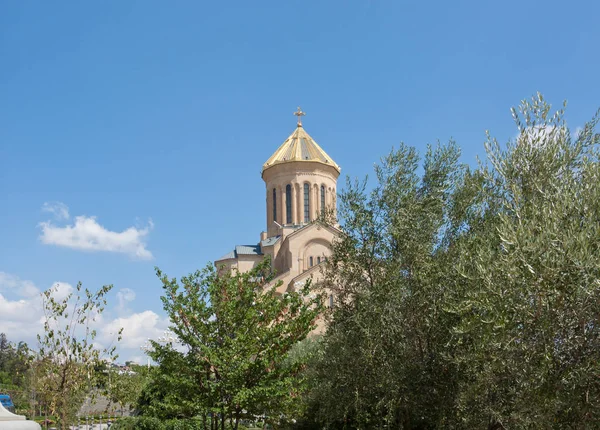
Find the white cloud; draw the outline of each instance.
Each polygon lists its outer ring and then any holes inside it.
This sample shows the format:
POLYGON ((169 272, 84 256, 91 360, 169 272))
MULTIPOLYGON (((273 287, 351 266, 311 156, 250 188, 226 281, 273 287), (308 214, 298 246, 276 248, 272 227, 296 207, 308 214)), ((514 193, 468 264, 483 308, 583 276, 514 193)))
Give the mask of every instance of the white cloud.
POLYGON ((135 356, 130 356, 128 361, 131 361, 139 365, 141 364, 145 364, 147 361, 147 356, 137 355, 133 355, 135 356))
POLYGON ((0 291, 11 291, 18 295, 22 297, 32 297, 39 294, 40 292, 35 286, 33 282, 28 280, 21 280, 18 276, 9 274, 4 272, 0 272, 0 291))
POLYGON ((0 271, 0 331, 5 333, 10 341, 14 342, 25 341, 31 346, 35 345, 36 336, 41 330, 43 326, 43 316, 41 295, 39 290, 32 281, 22 279, 15 275, 0 271))
POLYGON ((40 307, 39 300, 33 299, 28 300, 24 299, 11 300, 0 293, 0 321, 2 322, 1 326, 4 326, 4 323, 10 324, 11 323, 33 323, 39 320, 39 314, 36 316, 36 312, 40 307))
POLYGON ((65 299, 70 294, 75 290, 72 285, 68 283, 62 282, 55 282, 52 286, 53 292, 53 296, 56 301, 59 302, 65 299))
POLYGON ((130 227, 121 232, 117 232, 108 230, 98 223, 95 217, 77 216, 74 224, 61 227, 53 225, 50 221, 42 222, 39 226, 43 229, 40 239, 44 244, 60 246, 87 251, 102 251, 122 253, 141 259, 150 259, 154 257, 146 247, 145 240, 153 226, 151 220, 145 228, 130 227))
POLYGON ((61 202, 45 202, 42 207, 42 211, 52 213, 57 220, 67 220, 70 218, 68 206, 61 202))
MULTIPOLYGON (((43 301, 41 293, 32 281, 21 280, 17 275, 0 272, 0 288, 5 294, 0 293, 0 331, 5 332, 9 340, 14 342, 25 341, 33 348, 37 347, 36 335, 42 332, 45 319, 43 301)), ((52 286, 56 300, 60 301, 67 297, 74 289, 70 284, 63 282, 55 282, 52 286)))
POLYGON ((122 340, 119 344, 119 348, 132 349, 139 349, 147 340, 148 338, 157 339, 162 336, 168 325, 168 319, 162 318, 150 309, 139 313, 135 313, 128 317, 114 319, 102 328, 102 340, 108 343, 122 327, 122 340))
MULTIPOLYGON (((117 292, 117 302, 111 302, 103 314, 97 314, 92 316, 91 326, 97 330, 98 336, 95 341, 95 345, 101 349, 111 346, 116 345, 119 356, 119 361, 123 362, 133 357, 140 362, 145 363, 146 359, 139 347, 146 343, 148 338, 157 339, 163 335, 169 324, 168 318, 160 315, 151 310, 134 313, 124 307, 136 298, 135 290, 123 288, 117 292), (121 328, 123 328, 122 341, 117 343, 116 339, 121 328), (121 310, 128 312, 127 316, 115 317, 121 310)), ((5 332, 10 342, 26 341, 32 348, 37 349, 37 342, 36 335, 43 333, 44 313, 42 296, 40 291, 32 281, 23 280, 19 276, 0 271, 0 332, 5 332)), ((51 285, 54 298, 58 301, 65 299, 69 294, 75 291, 74 285, 66 282, 56 282, 51 285)), ((71 299, 70 306, 75 301, 71 299)))
POLYGON ((122 288, 116 294, 118 302, 117 305, 117 310, 120 312, 125 312, 127 309, 127 304, 135 299, 136 295, 134 291, 128 288, 122 288))

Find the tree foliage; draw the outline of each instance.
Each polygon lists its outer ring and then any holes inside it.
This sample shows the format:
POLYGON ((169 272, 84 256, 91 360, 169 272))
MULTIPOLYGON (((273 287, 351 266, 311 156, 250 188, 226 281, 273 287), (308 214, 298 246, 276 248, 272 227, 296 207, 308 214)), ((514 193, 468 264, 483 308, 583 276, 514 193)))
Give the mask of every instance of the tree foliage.
POLYGON ((520 136, 503 147, 488 134, 486 149, 488 161, 471 170, 459 163, 459 150, 453 142, 428 148, 421 165, 416 149, 402 145, 376 166, 377 186, 368 193, 365 182, 350 182, 339 198, 343 232, 328 263, 327 286, 336 291, 338 302, 312 371, 312 389, 306 400, 315 423, 330 428, 540 428, 591 428, 600 420, 600 313, 600 249, 600 166, 596 115, 574 138, 565 123, 563 109, 552 115, 550 106, 538 95, 513 112, 520 136))
POLYGON ((342 237, 334 244, 333 255, 328 264, 326 285, 335 291, 338 298, 315 375, 316 387, 311 401, 318 405, 317 413, 324 424, 366 428, 389 426, 396 428, 426 427, 441 422, 456 387, 454 366, 446 355, 446 345, 451 338, 447 327, 453 324, 454 317, 442 311, 448 279, 455 275, 448 254, 452 252, 448 242, 459 228, 453 218, 470 179, 467 168, 459 163, 459 151, 454 142, 429 148, 423 160, 423 173, 419 175, 419 158, 416 149, 403 145, 388 155, 376 169, 377 185, 371 193, 366 193, 366 182, 348 182, 346 190, 340 197, 340 213, 344 221, 342 237))
MULTIPOLYGON (((96 334, 92 324, 104 310, 106 303, 105 296, 113 286, 104 286, 95 293, 83 288, 79 282, 74 292, 70 292, 65 298, 57 297, 58 285, 43 292, 44 310, 44 333, 38 336, 39 350, 34 366, 34 388, 38 396, 48 407, 51 415, 57 415, 59 428, 67 428, 76 413, 93 386, 95 386, 97 376, 96 369, 100 368, 103 360, 113 361, 115 357, 115 346, 99 349, 94 342, 96 334)), ((116 336, 120 339, 120 331, 116 336)))
POLYGON ((20 342, 16 345, 9 341, 5 333, 0 333, 0 384, 6 386, 24 387, 26 376, 29 369, 31 358, 31 352, 28 346, 25 342, 20 342))
POLYGON ((277 284, 271 284, 273 277, 268 259, 247 273, 219 273, 211 266, 178 280, 169 278, 157 269, 165 294, 163 298, 164 307, 173 325, 172 329, 185 351, 178 351, 172 344, 164 345, 155 342, 152 357, 160 364, 160 368, 145 393, 146 411, 163 417, 190 417, 201 414, 205 421, 224 428, 227 422, 236 429, 241 419, 265 415, 272 421, 279 421, 298 395, 299 386, 297 376, 303 360, 288 360, 290 349, 310 333, 322 308, 320 296, 311 295, 309 284, 280 296, 276 292, 277 284), (150 393, 155 393, 158 400, 153 402, 150 393))
POLYGON ((130 408, 136 405, 141 395, 148 378, 143 366, 136 366, 136 371, 125 372, 127 371, 115 372, 109 369, 110 375, 107 390, 110 401, 119 405, 123 416, 125 408, 130 408))
POLYGON ((31 351, 26 343, 21 341, 16 344, 9 341, 5 333, 0 333, 0 391, 10 394, 16 408, 20 413, 30 409, 31 403, 28 388, 31 382, 30 373, 31 364, 33 359, 31 351))
POLYGON ((540 95, 525 102, 513 114, 519 130, 519 137, 503 148, 489 135, 486 146, 490 164, 481 170, 489 187, 487 202, 495 208, 494 219, 484 240, 470 239, 461 244, 461 259, 457 266, 463 280, 455 286, 455 296, 450 309, 461 319, 454 329, 456 343, 461 346, 455 358, 465 369, 466 378, 462 381, 458 405, 467 424, 473 427, 487 421, 497 428, 589 428, 600 420, 600 251, 600 162, 598 148, 600 137, 595 131, 598 115, 574 137, 565 124, 563 108, 553 115, 549 106, 540 95))

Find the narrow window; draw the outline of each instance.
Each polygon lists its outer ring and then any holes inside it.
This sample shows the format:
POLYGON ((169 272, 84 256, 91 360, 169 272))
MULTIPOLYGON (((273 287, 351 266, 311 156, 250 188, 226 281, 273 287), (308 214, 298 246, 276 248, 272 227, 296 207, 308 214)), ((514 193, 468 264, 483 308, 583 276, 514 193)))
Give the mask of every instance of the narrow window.
POLYGON ((273 190, 273 196, 272 200, 273 208, 273 219, 276 223, 277 221, 277 195, 275 187, 273 190))
POLYGON ((325 187, 323 184, 321 187, 320 202, 321 200, 321 215, 324 216, 325 214, 325 187))
POLYGON ((319 255, 317 258, 317 264, 320 264, 321 262, 321 258, 319 255))
POLYGON ((286 187, 286 223, 291 225, 292 221, 292 197, 291 186, 289 183, 286 187))
POLYGON ((310 201, 309 197, 310 191, 310 186, 307 182, 304 185, 304 222, 306 223, 310 222, 310 201))
POLYGON ((334 304, 334 297, 332 293, 329 297, 329 307, 332 308, 333 308, 334 304))
POLYGON ((313 257, 311 257, 313 256, 309 257, 309 267, 312 267, 313 265, 313 257))

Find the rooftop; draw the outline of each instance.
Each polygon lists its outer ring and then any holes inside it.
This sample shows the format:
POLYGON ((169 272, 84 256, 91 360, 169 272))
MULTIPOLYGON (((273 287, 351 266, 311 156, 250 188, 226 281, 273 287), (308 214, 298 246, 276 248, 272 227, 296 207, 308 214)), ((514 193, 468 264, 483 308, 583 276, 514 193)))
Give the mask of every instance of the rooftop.
POLYGON ((263 255, 260 243, 255 245, 236 245, 233 251, 231 251, 218 259, 216 261, 231 259, 237 259, 239 255, 263 255))
POLYGON ((342 170, 333 160, 316 142, 304 129, 301 120, 301 116, 305 114, 299 109, 296 113, 299 118, 297 127, 294 131, 275 152, 263 165, 263 172, 267 169, 277 164, 292 162, 302 162, 306 161, 323 163, 331 166, 339 172, 342 170))

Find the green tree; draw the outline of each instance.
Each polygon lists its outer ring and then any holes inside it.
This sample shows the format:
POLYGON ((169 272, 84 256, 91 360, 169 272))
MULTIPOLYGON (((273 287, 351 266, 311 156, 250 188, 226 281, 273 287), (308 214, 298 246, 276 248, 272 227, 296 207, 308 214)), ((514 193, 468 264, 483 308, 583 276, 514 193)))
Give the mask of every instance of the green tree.
MULTIPOLYGON (((113 286, 104 286, 94 293, 87 289, 83 290, 79 282, 74 293, 72 292, 62 299, 56 298, 57 286, 43 292, 44 310, 44 334, 38 335, 39 349, 34 367, 35 375, 33 379, 38 397, 48 406, 51 414, 57 416, 59 428, 66 429, 87 396, 94 393, 90 390, 96 385, 97 371, 103 359, 111 361, 116 358, 115 346, 99 349, 94 343, 96 332, 91 325, 103 311, 106 305, 106 295, 113 286)), ((118 337, 120 341, 120 331, 118 337)))
POLYGON ((376 168, 377 184, 371 192, 366 192, 366 182, 349 182, 339 199, 343 233, 333 247, 333 254, 327 263, 325 285, 336 293, 336 306, 312 371, 313 388, 307 399, 308 409, 323 427, 378 428, 422 428, 443 427, 452 408, 458 374, 447 347, 456 317, 443 310, 449 281, 456 276, 453 238, 460 234, 466 207, 471 204, 480 179, 459 162, 459 147, 451 143, 428 148, 423 160, 421 176, 417 150, 405 145, 390 153, 376 168))
POLYGON ((31 353, 28 346, 25 342, 19 342, 17 346, 8 340, 5 333, 0 333, 0 371, 2 384, 23 387, 25 383, 25 379, 30 365, 31 357, 31 353))
POLYGON ((108 394, 110 401, 118 404, 121 410, 123 416, 125 408, 130 408, 137 403, 148 378, 144 374, 135 372, 130 373, 126 372, 116 372, 109 370, 111 373, 109 380, 108 394))
POLYGON ((180 417, 202 415, 206 423, 210 422, 212 427, 225 429, 226 423, 237 429, 241 419, 263 415, 272 422, 280 421, 289 404, 299 397, 298 372, 303 364, 301 360, 288 360, 290 350, 315 328, 315 322, 322 310, 322 298, 318 295, 311 296, 310 284, 279 296, 276 292, 277 284, 271 284, 273 277, 268 260, 246 273, 218 273, 211 266, 182 278, 180 283, 157 270, 165 292, 163 299, 164 307, 173 325, 172 330, 186 350, 181 352, 168 345, 153 344, 155 351, 149 354, 161 365, 149 387, 158 387, 157 402, 152 402, 152 394, 145 392, 144 397, 149 400, 146 410, 163 416, 180 417))
POLYGON ((486 428, 493 430, 512 428, 593 428, 600 419, 600 204, 600 136, 596 131, 598 114, 574 137, 565 124, 563 109, 552 115, 550 106, 538 95, 513 112, 520 136, 503 148, 491 136, 486 143, 488 162, 471 171, 458 164, 458 151, 452 144, 427 151, 421 177, 415 150, 404 146, 393 152, 376 168, 378 185, 368 194, 363 183, 350 184, 340 198, 343 232, 328 263, 327 286, 337 291, 337 306, 311 371, 313 388, 306 398, 314 422, 322 426, 352 428, 486 428))
POLYGON ((455 330, 456 360, 468 377, 461 381, 457 406, 462 424, 469 427, 550 429, 555 428, 593 428, 600 420, 600 209, 600 162, 598 148, 600 137, 595 131, 599 119, 597 114, 574 138, 564 120, 564 108, 553 114, 550 106, 539 94, 530 101, 525 100, 513 113, 519 132, 519 137, 503 147, 489 135, 486 145, 489 164, 481 168, 487 184, 484 211, 488 212, 487 227, 458 244, 461 260, 458 267, 463 279, 453 287, 455 295, 449 308, 460 318, 455 330))
POLYGON ((8 363, 12 357, 13 348, 10 342, 9 342, 5 333, 0 333, 0 371, 7 371, 8 363))

